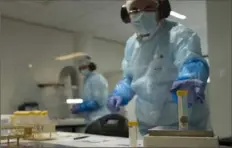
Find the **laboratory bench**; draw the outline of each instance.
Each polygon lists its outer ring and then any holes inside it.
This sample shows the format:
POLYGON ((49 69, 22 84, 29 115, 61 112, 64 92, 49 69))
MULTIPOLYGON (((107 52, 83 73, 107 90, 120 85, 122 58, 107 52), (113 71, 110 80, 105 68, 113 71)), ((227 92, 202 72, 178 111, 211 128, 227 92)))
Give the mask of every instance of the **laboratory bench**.
MULTIPOLYGON (((53 134, 54 140, 38 142, 26 141, 20 140, 22 143, 24 148, 25 147, 62 147, 66 148, 75 147, 129 147, 129 139, 127 138, 115 137, 86 134, 82 132, 80 132, 80 128, 85 128, 86 124, 83 118, 68 118, 66 119, 61 119, 55 120, 57 131, 57 132, 53 134), (67 131, 68 131, 69 128, 70 132, 65 132, 67 131), (62 132, 59 131, 60 128, 62 132), (64 133, 63 130, 65 131, 64 133)), ((220 143, 231 143, 232 138, 225 138, 227 139, 222 139, 220 143)), ((138 143, 141 148, 143 145, 143 140, 138 140, 138 143)), ((222 146, 219 148, 231 148, 231 146, 222 146)), ((10 115, 1 116, 1 118, 7 116, 7 117, 10 115)), ((5 147, 3 146, 1 145, 1 147, 5 147)))
MULTIPOLYGON (((35 147, 40 147, 63 148, 83 147, 129 147, 129 140, 128 138, 114 137, 107 136, 93 135, 81 133, 74 133, 60 132, 56 132, 58 133, 54 133, 53 137, 54 135, 55 140, 45 141, 39 142, 25 141, 21 140, 20 144, 21 146, 26 148, 26 147, 30 148, 35 147)), ((138 147, 143 147, 143 142, 142 140, 138 140, 138 147)), ((230 147, 222 146, 219 148, 232 148, 230 147)), ((3 146, 1 145, 1 147, 5 147, 3 146)))

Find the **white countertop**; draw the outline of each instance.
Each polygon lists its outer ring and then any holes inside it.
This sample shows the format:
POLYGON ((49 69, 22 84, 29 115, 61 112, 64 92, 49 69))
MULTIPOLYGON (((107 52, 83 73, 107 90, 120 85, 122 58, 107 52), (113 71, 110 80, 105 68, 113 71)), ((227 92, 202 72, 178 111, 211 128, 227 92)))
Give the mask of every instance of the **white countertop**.
MULTIPOLYGON (((45 141, 42 143, 56 144, 68 146, 77 147, 129 147, 129 139, 127 138, 114 137, 104 136, 94 135, 79 133, 70 133, 62 132, 58 132, 53 136, 57 139, 49 141, 45 141), (87 138, 80 139, 78 140, 74 140, 75 137, 81 137, 83 136, 90 136, 87 138)), ((142 144, 142 140, 138 140, 138 144, 141 148, 142 144)))
MULTIPOLYGON (((114 137, 106 136, 94 135, 79 133, 72 133, 62 132, 58 132, 53 134, 54 140, 46 141, 41 142, 41 143, 54 144, 63 146, 78 147, 129 147, 129 139, 127 138, 114 137), (89 136, 89 137, 81 139, 75 140, 73 139, 77 137, 81 137, 83 136, 89 136)), ((142 140, 138 140, 138 147, 142 147, 143 146, 143 142, 142 140)), ((224 146, 220 146, 220 148, 230 148, 228 147, 224 146)), ((28 142, 29 141, 24 141, 24 142, 28 142)), ((23 140, 19 140, 21 141, 23 142, 23 140)))
MULTIPOLYGON (((57 139, 49 141, 45 141, 42 143, 55 144, 73 147, 130 147, 129 144, 129 140, 128 138, 114 137, 106 136, 94 135, 79 133, 70 133, 62 132, 58 132, 53 136, 57 139), (80 140, 75 140, 73 139, 77 137, 81 137, 84 136, 89 136, 88 138, 78 139, 80 140)), ((138 147, 143 147, 143 140, 141 139, 142 140, 138 140, 138 147)), ((224 146, 220 146, 220 148, 228 148, 230 147, 224 146)))

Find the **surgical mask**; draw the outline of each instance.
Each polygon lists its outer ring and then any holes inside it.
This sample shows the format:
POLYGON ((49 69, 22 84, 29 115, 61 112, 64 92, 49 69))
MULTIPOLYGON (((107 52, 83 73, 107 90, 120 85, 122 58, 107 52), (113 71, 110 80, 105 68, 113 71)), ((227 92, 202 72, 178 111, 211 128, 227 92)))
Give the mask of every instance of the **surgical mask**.
POLYGON ((90 71, 87 69, 79 71, 85 76, 89 74, 90 71))
POLYGON ((140 13, 132 14, 131 15, 131 23, 133 26, 135 30, 135 32, 139 34, 140 35, 147 35, 152 36, 156 31, 158 25, 156 24, 158 24, 156 20, 156 12, 138 12, 140 13))

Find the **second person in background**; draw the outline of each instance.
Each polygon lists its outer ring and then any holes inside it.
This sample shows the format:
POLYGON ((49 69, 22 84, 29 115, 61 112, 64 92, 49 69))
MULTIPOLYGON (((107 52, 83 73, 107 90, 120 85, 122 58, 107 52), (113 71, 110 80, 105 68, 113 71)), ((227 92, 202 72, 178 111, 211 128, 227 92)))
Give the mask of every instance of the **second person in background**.
POLYGON ((106 106, 107 99, 108 95, 108 83, 106 79, 100 74, 96 72, 97 67, 95 63, 91 62, 91 58, 87 56, 84 60, 80 62, 79 69, 80 73, 84 76, 84 81, 83 92, 81 96, 83 100, 83 103, 79 104, 73 105, 72 109, 72 113, 74 114, 83 113, 85 117, 87 124, 105 115, 109 114, 109 112, 106 106))

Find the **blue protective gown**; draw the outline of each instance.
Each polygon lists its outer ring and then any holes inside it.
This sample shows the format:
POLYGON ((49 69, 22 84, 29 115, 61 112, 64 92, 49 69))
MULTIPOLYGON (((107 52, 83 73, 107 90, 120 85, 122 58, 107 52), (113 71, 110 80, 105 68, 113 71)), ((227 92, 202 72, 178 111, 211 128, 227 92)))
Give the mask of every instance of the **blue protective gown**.
POLYGON ((82 104, 81 103, 76 111, 77 112, 83 112, 85 116, 86 122, 89 123, 101 117, 110 113, 107 108, 106 106, 108 94, 108 83, 106 79, 100 74, 95 72, 90 72, 86 77, 85 75, 83 90, 83 94, 81 95, 84 100, 84 101, 82 104))
MULTIPOLYGON (((174 81, 182 78, 183 77, 196 78, 201 80, 206 83, 209 75, 209 68, 207 62, 202 57, 200 39, 197 34, 190 29, 178 23, 168 21, 164 20, 154 36, 148 40, 140 40, 135 34, 129 38, 126 44, 124 58, 122 63, 122 67, 124 74, 123 80, 118 83, 113 93, 116 96, 121 96, 123 100, 121 105, 126 105, 132 99, 134 95, 137 95, 135 112, 139 125, 140 133, 144 135, 147 133, 148 129, 155 127, 164 128, 178 128, 178 111, 177 104, 173 101, 170 89, 174 81)), ((209 115, 208 107, 206 103, 202 104, 194 104, 189 110, 189 125, 190 129, 206 129, 209 115)))

